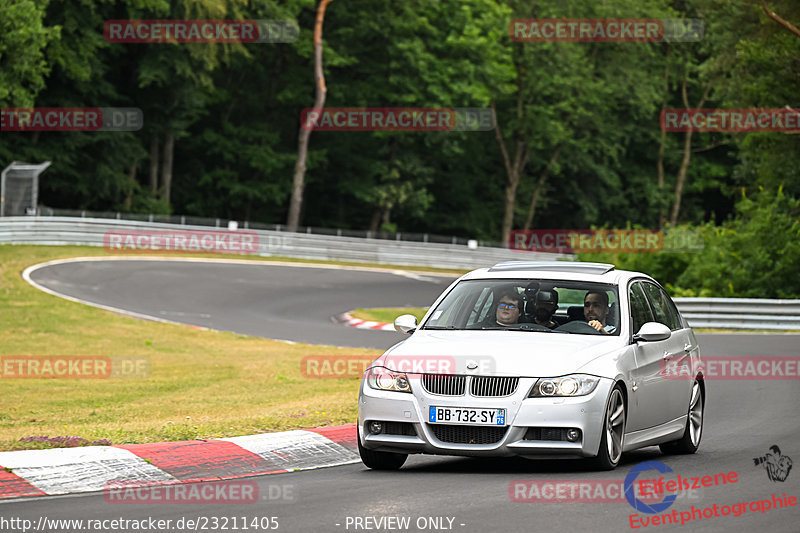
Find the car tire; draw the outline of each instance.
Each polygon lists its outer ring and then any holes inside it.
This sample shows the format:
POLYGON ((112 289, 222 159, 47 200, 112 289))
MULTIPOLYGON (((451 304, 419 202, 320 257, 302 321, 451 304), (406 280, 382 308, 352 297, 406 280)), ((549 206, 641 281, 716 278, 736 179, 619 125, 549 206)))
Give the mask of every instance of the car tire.
POLYGON ((358 441, 358 449, 360 457, 365 466, 371 469, 378 470, 397 470, 401 468, 409 455, 400 453, 384 452, 369 450, 363 447, 361 441, 360 432, 359 430, 358 441))
POLYGON ((624 442, 626 415, 625 403, 621 388, 617 385, 612 390, 606 406, 601 440, 597 456, 589 460, 595 470, 612 470, 617 467, 621 459, 624 442))
POLYGON ((702 436, 704 413, 704 393, 703 388, 698 381, 695 381, 692 388, 692 395, 690 401, 686 425, 683 437, 675 441, 665 443, 658 445, 663 454, 692 454, 696 452, 699 447, 702 436))

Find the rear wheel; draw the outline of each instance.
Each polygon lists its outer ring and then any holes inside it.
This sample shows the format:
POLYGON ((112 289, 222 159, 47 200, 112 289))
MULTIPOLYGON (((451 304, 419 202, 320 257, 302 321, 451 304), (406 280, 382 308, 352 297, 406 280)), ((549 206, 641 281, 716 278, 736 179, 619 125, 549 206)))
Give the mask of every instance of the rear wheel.
POLYGON ((699 446, 702 435, 704 412, 704 394, 699 382, 695 381, 693 385, 686 426, 684 434, 681 439, 659 445, 662 452, 666 454, 692 454, 696 452, 699 446))
POLYGON ((361 459, 365 466, 371 469, 382 470, 398 470, 405 462, 408 456, 407 454, 375 451, 364 448, 361 443, 360 431, 359 429, 358 442, 358 448, 361 459))
POLYGON ((612 391, 607 405, 600 446, 598 451, 598 455, 590 460, 593 466, 599 470, 612 470, 618 465, 622 455, 626 416, 624 398, 618 385, 612 391))

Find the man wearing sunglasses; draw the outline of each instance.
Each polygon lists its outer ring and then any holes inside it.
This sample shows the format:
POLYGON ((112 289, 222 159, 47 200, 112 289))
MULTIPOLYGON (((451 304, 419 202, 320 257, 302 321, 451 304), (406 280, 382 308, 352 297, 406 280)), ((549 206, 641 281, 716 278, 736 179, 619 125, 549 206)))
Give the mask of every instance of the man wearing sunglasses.
POLYGON ((495 317, 496 324, 490 324, 494 326, 498 325, 506 327, 517 323, 521 314, 522 303, 523 303, 521 296, 514 291, 506 291, 501 296, 496 310, 495 317))

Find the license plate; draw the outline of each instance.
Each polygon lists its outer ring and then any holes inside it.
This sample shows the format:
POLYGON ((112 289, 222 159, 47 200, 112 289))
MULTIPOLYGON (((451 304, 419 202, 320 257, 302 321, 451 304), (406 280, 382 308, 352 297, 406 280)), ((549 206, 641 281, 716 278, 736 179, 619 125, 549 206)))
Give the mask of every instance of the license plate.
POLYGON ((429 411, 429 423, 452 424, 475 425, 500 426, 505 426, 506 410, 502 409, 462 408, 452 407, 448 407, 430 406, 429 411))

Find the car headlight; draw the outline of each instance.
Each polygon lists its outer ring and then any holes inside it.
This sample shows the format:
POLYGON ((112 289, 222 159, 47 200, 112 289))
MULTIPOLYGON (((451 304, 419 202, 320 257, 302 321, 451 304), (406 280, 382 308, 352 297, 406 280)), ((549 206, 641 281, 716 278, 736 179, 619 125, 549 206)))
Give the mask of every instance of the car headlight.
POLYGON ((600 380, 600 378, 593 376, 581 374, 575 374, 554 378, 542 378, 537 381, 530 393, 528 397, 569 397, 586 395, 591 393, 596 387, 600 380))
POLYGON ((368 369, 366 378, 368 385, 371 389, 404 392, 411 392, 410 382, 406 374, 393 371, 383 367, 373 367, 368 369))

